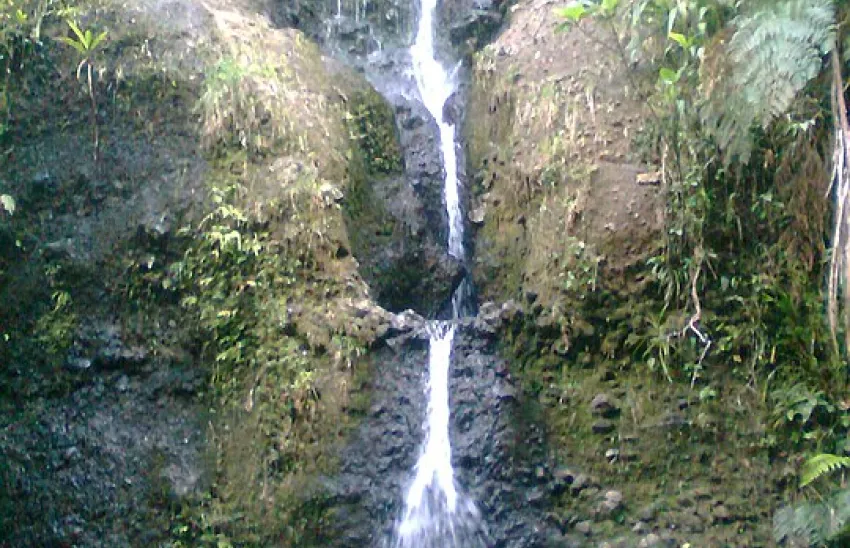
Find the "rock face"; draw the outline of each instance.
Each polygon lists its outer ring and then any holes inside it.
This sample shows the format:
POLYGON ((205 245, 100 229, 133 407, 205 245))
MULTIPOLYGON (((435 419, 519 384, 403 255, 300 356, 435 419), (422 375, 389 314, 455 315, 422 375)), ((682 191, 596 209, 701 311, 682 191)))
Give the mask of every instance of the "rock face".
MULTIPOLYGON (((156 545, 172 530, 173 505, 208 489, 209 466, 204 447, 208 423, 203 409, 220 404, 209 395, 213 356, 203 350, 217 336, 199 336, 198 316, 181 307, 180 271, 186 248, 198 243, 197 222, 224 202, 243 219, 237 226, 276 241, 280 270, 266 272, 279 283, 285 259, 301 268, 268 303, 251 318, 250 328, 270 322, 268 350, 289 359, 295 353, 326 392, 343 395, 328 404, 342 406, 352 369, 345 360, 373 344, 408 331, 415 318, 392 318, 371 300, 353 252, 351 232, 377 233, 392 214, 404 219, 406 211, 388 189, 380 201, 391 214, 361 217, 354 226, 343 210, 358 186, 397 179, 387 141, 397 144, 393 110, 355 70, 330 61, 297 30, 271 28, 266 17, 244 5, 188 0, 155 0, 123 5, 107 2, 96 17, 109 28, 109 43, 99 60, 104 70, 95 83, 98 100, 110 93, 115 101, 97 113, 102 137, 98 164, 93 162, 87 95, 80 94, 79 110, 74 110, 67 81, 53 82, 34 70, 33 82, 14 82, 40 101, 19 105, 8 136, 13 142, 0 171, 3 187, 19 199, 20 210, 0 232, 0 328, 2 332, 0 384, 0 544, 113 546, 156 545), (365 136, 351 130, 348 119, 377 122, 365 136), (377 109, 355 112, 356 97, 376 97, 377 109), (210 202, 209 188, 227 189, 210 202), (382 107, 390 119, 369 118, 382 107), (297 341, 283 351, 278 343, 285 338, 297 341), (203 102, 217 91, 219 100, 203 102)), ((417 264, 433 278, 426 300, 446 298, 457 281, 459 267, 434 250, 397 253, 406 234, 399 231, 383 272, 388 288, 400 280, 391 270, 417 264)), ((256 494, 259 474, 241 483, 229 473, 253 466, 268 474, 267 452, 255 460, 231 452, 217 483, 256 494)), ((270 437, 220 420, 217 431, 244 434, 234 445, 252 448, 270 437)), ((45 55, 54 67, 77 66, 53 35, 45 36, 45 55)), ((235 397, 244 419, 258 423, 263 401, 254 406, 253 392, 249 387, 235 397)), ((239 386, 256 382, 258 371, 240 364, 233 378, 239 386)), ((239 287, 222 289, 221 297, 249 294, 256 277, 239 287)), ((398 298, 398 308, 427 296, 410 292, 398 298)), ((275 399, 288 397, 286 379, 274 386, 275 399)), ((279 414, 262 419, 282 430, 279 414)), ((319 445, 329 441, 311 433, 310 444, 319 445)), ((272 436, 290 441, 293 429, 272 436)), ((43 30, 64 33, 64 24, 43 30)))
MULTIPOLYGON (((543 433, 537 426, 517 421, 520 397, 507 365, 496 353, 493 336, 468 322, 456 335, 450 379, 452 458, 458 484, 476 503, 487 526, 488 546, 530 547, 535 546, 561 546, 553 541, 560 534, 544 521, 544 511, 554 490, 550 463, 545 458, 543 433)), ((366 417, 341 456, 341 474, 324 481, 313 497, 329 508, 335 519, 325 538, 318 539, 325 546, 380 546, 392 536, 394 524, 403 508, 403 497, 422 443, 426 401, 424 386, 428 355, 427 338, 421 334, 393 350, 387 349, 374 353, 371 366, 377 370, 371 387, 373 402, 366 417)))
POLYGON ((101 363, 97 360, 88 370, 73 372, 80 387, 63 397, 46 398, 40 406, 31 406, 32 423, 5 424, 0 450, 4 462, 0 474, 4 492, 0 500, 3 541, 21 546, 74 545, 100 547, 155 543, 159 533, 151 524, 150 505, 180 504, 208 489, 211 479, 205 459, 204 413, 195 396, 207 385, 205 375, 196 368, 159 358, 129 371, 111 360, 101 363))
POLYGON ((441 28, 448 29, 449 34, 452 44, 457 47, 462 45, 468 48, 477 50, 487 44, 502 24, 506 3, 501 0, 448 0, 443 3, 440 14, 441 28))
POLYGON ((584 29, 559 34, 555 29, 559 22, 548 5, 520 1, 512 7, 510 21, 493 42, 474 55, 464 132, 473 194, 470 207, 476 227, 475 281, 484 298, 501 301, 532 291, 541 307, 571 310, 562 297, 565 292, 582 292, 614 278, 652 252, 664 218, 659 186, 644 184, 639 176, 655 169, 641 164, 632 149, 631 138, 639 129, 646 114, 621 62, 613 58, 586 36, 605 32, 587 21, 584 29))
POLYGON ((306 2, 292 6, 280 5, 274 19, 282 24, 295 25, 313 35, 329 55, 362 72, 391 105, 391 115, 395 120, 401 159, 400 169, 382 173, 371 173, 355 205, 349 200, 341 201, 349 214, 349 233, 356 234, 367 226, 371 231, 353 239, 353 252, 377 302, 394 312, 412 308, 426 315, 435 315, 444 307, 463 276, 462 266, 446 253, 448 219, 443 194, 444 173, 439 147, 438 128, 419 99, 415 84, 407 74, 410 64, 407 48, 413 41, 416 3, 381 0, 364 4, 343 2, 339 8, 331 2, 306 2), (317 22, 305 24, 315 15, 317 22), (293 17, 292 10, 303 14, 293 17))

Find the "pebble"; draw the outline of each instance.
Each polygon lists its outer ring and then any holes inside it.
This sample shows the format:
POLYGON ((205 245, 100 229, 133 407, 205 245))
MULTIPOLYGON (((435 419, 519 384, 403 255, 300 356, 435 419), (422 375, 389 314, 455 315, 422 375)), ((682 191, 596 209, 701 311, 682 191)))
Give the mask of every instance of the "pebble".
POLYGON ((592 424, 591 428, 593 433, 598 434, 606 434, 611 432, 615 429, 615 425, 612 421, 605 419, 601 419, 592 424))
POLYGON ((722 522, 730 520, 731 514, 727 508, 727 507, 723 505, 718 505, 713 511, 713 517, 717 520, 722 522))
POLYGON ((588 536, 592 533, 592 524, 589 520, 585 520, 577 523, 574 529, 579 533, 588 536))
POLYGON ((658 535, 654 533, 650 533, 641 540, 638 545, 639 548, 647 548, 661 545, 661 539, 658 535))

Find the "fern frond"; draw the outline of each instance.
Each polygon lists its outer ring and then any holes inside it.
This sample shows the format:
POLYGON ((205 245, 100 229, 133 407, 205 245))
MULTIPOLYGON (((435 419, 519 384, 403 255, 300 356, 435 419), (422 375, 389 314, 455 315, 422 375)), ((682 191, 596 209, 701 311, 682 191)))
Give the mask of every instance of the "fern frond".
POLYGON ((774 514, 773 527, 773 532, 776 542, 780 543, 784 540, 795 541, 799 544, 805 544, 813 546, 819 546, 829 542, 833 542, 845 535, 850 519, 850 490, 845 489, 838 492, 824 502, 805 502, 782 508, 774 514))
POLYGON ((732 21, 733 34, 728 41, 719 41, 707 55, 708 60, 701 68, 701 85, 705 100, 700 112, 701 122, 729 158, 737 156, 742 163, 748 162, 752 142, 750 131, 755 126, 766 128, 774 119, 787 112, 796 96, 821 70, 823 58, 834 46, 836 28, 834 0, 774 0, 753 3, 751 9, 732 21))
POLYGON ((804 487, 826 474, 840 468, 850 468, 850 457, 844 457, 836 455, 823 453, 814 456, 806 461, 803 465, 801 472, 801 477, 800 486, 804 487))

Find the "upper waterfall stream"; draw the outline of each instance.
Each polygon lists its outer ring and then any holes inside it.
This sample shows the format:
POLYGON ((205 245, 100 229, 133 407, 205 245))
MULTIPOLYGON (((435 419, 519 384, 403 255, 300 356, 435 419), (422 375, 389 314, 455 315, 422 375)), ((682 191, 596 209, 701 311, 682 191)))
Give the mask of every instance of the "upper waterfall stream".
MULTIPOLYGON (((449 374, 455 326, 436 321, 430 327, 428 382, 428 406, 425 428, 426 435, 423 449, 415 467, 415 476, 406 494, 404 515, 396 528, 396 548, 444 548, 477 546, 476 538, 482 526, 479 513, 473 501, 462 493, 457 486, 451 460, 449 390, 449 374)), ((415 42, 410 49, 414 77, 423 103, 438 125, 441 155, 445 173, 444 195, 448 216, 448 253, 459 260, 466 258, 463 243, 463 219, 460 205, 457 148, 454 125, 444 120, 443 109, 457 88, 454 72, 448 72, 436 58, 434 38, 434 19, 437 0, 423 0, 415 42)), ((463 290, 458 290, 453 298, 453 314, 456 319, 462 309, 463 290)))

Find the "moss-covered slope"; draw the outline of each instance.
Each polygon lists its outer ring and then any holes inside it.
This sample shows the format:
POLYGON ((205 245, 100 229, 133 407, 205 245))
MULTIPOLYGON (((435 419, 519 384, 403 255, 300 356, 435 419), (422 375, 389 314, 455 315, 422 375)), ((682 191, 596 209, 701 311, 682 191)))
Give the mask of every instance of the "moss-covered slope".
MULTIPOLYGON (((400 162, 392 112, 361 76, 323 57, 317 46, 295 29, 275 29, 253 3, 180 1, 88 4, 79 11, 81 27, 109 32, 93 60, 94 117, 88 87, 77 82, 75 51, 57 41, 69 28, 54 12, 43 21, 44 44, 28 68, 12 75, 9 86, 16 106, 4 141, 12 145, 1 175, 20 205, 17 215, 0 220, 19 245, 4 248, 2 280, 4 353, 20 365, 3 371, 4 394, 43 394, 57 404, 45 407, 43 399, 10 398, 10 421, 21 425, 24 438, 44 435, 26 418, 60 409, 90 384, 120 382, 122 399, 147 398, 145 387, 179 367, 195 371, 191 390, 174 389, 174 406, 198 414, 198 403, 212 414, 210 422, 194 414, 194 465, 205 480, 169 494, 169 483, 158 474, 183 464, 164 435, 156 452, 144 443, 129 449, 137 473, 125 495, 144 507, 130 515, 115 516, 122 506, 76 507, 62 487, 44 480, 57 508, 73 508, 81 527, 54 531, 31 515, 16 540, 48 544, 101 536, 98 528, 114 521, 117 533, 110 543, 150 543, 155 536, 191 545, 214 538, 240 543, 302 545, 322 518, 298 502, 312 474, 333 466, 334 452, 364 395, 358 392, 358 357, 387 330, 388 314, 374 304, 352 252, 368 234, 380 234, 394 223, 378 203, 367 202, 368 213, 349 213, 376 179, 396 171, 400 162), (108 322, 109 340, 91 334, 87 326, 108 322), (94 120, 100 136, 96 154, 92 134, 94 120)), ((2 469, 4 486, 44 472, 22 465, 2 469)), ((0 443, 4 456, 19 459, 18 439, 0 443)), ((94 498, 106 491, 107 473, 87 487, 94 498)), ((162 408, 171 410, 170 390, 162 408)), ((13 490, 3 496, 29 497, 13 490)))

